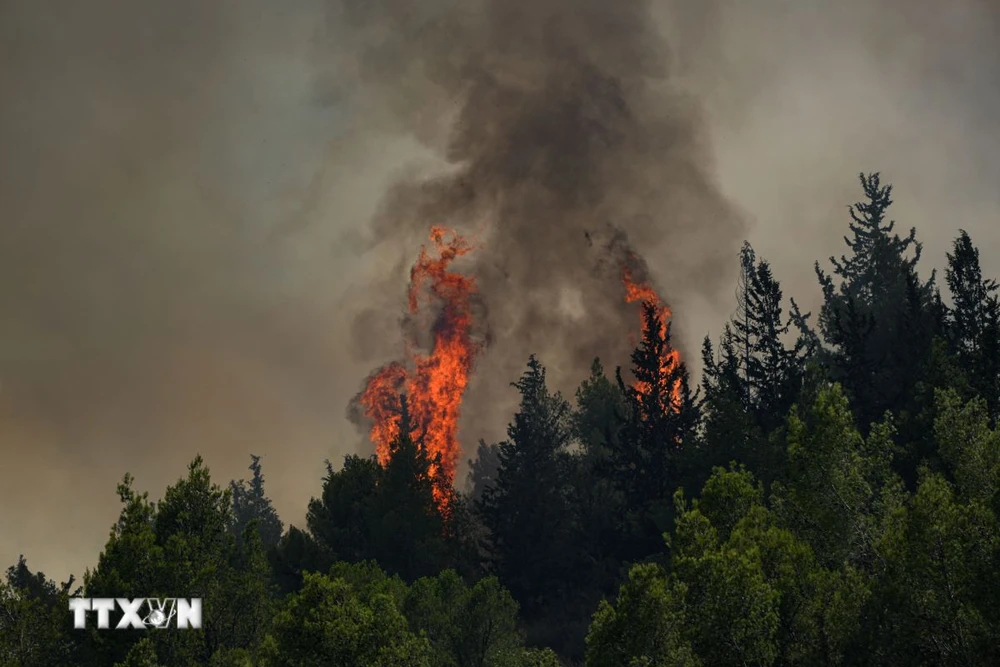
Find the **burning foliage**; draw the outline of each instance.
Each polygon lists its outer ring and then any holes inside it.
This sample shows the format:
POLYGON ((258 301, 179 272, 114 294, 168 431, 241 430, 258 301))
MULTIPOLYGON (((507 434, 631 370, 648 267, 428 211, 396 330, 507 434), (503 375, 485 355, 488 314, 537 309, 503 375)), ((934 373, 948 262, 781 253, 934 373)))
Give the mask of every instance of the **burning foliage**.
MULTIPOLYGON (((641 258, 630 252, 628 256, 630 261, 624 264, 622 270, 622 281, 626 291, 625 299, 627 303, 641 302, 654 317, 646 317, 644 312, 642 319, 644 339, 647 333, 646 329, 651 326, 659 326, 658 337, 669 341, 669 330, 672 311, 646 279, 637 279, 635 266, 642 263, 641 258)), ((660 355, 660 368, 662 376, 669 378, 674 377, 674 372, 680 363, 680 355, 678 350, 671 346, 666 346, 660 355)), ((681 403, 681 389, 679 380, 675 379, 669 389, 670 405, 664 408, 676 409, 681 403)), ((647 395, 650 390, 648 383, 637 379, 633 384, 634 389, 643 395, 647 395)))
POLYGON ((435 226, 430 235, 435 252, 429 252, 425 245, 411 271, 408 304, 411 317, 418 319, 429 309, 435 314, 432 319, 433 343, 430 351, 424 354, 413 339, 406 340, 407 362, 391 362, 374 373, 356 400, 366 417, 372 421, 370 436, 381 464, 385 465, 390 455, 390 445, 398 437, 402 415, 401 393, 406 393, 412 438, 426 449, 432 461, 430 473, 436 484, 435 497, 443 504, 454 478, 461 450, 457 438, 461 402, 477 355, 486 343, 474 336, 474 297, 476 293, 475 279, 451 270, 454 260, 471 252, 474 246, 456 232, 435 226))
MULTIPOLYGON (((358 400, 381 461, 399 427, 399 392, 408 394, 414 433, 439 460, 444 480, 453 481, 460 450, 456 438, 460 407, 466 424, 487 437, 499 432, 513 401, 507 382, 531 353, 547 360, 552 386, 563 391, 579 380, 571 374, 596 358, 627 361, 637 302, 651 304, 656 315, 641 322, 665 339, 671 315, 634 248, 656 255, 662 278, 672 291, 712 298, 727 281, 744 222, 715 185, 701 109, 679 82, 673 80, 668 46, 647 0, 566 0, 403 3, 399 0, 364 2, 325 0, 330 9, 329 74, 318 82, 325 91, 357 91, 351 101, 447 161, 443 171, 416 171, 389 188, 372 222, 372 242, 408 263, 414 238, 433 220, 453 227, 490 220, 483 244, 462 276, 452 272, 451 262, 471 250, 459 237, 435 232, 438 256, 423 252, 412 275, 410 313, 424 312, 429 302, 443 306, 435 321, 415 323, 403 335, 412 344, 401 361, 381 368, 370 380, 358 400), (489 354, 477 359, 472 297, 489 304, 490 325, 499 335, 489 354), (473 388, 466 394, 473 361, 479 367, 473 388), (413 342, 432 331, 432 340, 413 342)), ((631 388, 673 409, 683 390, 672 380, 654 390, 638 378, 631 388)), ((672 345, 659 345, 663 358, 650 364, 672 379, 682 367, 672 345)), ((377 290, 399 290, 398 277, 389 271, 377 290)), ((370 327, 358 326, 358 337, 378 335, 370 327)))
MULTIPOLYGON (((432 463, 428 474, 435 480, 435 496, 443 507, 446 503, 462 451, 457 435, 462 402, 477 357, 489 340, 474 335, 479 323, 474 310, 477 289, 475 277, 453 271, 453 261, 474 251, 474 245, 457 232, 434 226, 430 233, 433 251, 424 246, 411 270, 408 294, 408 309, 411 322, 405 342, 406 360, 387 363, 370 376, 354 403, 355 412, 371 422, 369 435, 381 464, 386 466, 391 455, 391 445, 399 437, 403 416, 404 394, 410 421, 410 437, 425 448, 432 463), (417 342, 422 327, 433 332, 429 351, 423 351, 417 342)), ((644 340, 652 326, 660 338, 668 340, 671 309, 652 286, 644 260, 628 246, 622 235, 615 235, 607 248, 610 253, 621 255, 621 280, 625 290, 625 304, 643 304, 642 331, 644 340)), ((676 378, 675 371, 681 362, 679 352, 670 345, 659 352, 661 377, 676 378)), ((675 379, 665 393, 669 398, 668 411, 677 408, 681 399, 679 381, 675 379)), ((644 380, 636 378, 631 387, 641 395, 649 395, 652 390, 644 380)))

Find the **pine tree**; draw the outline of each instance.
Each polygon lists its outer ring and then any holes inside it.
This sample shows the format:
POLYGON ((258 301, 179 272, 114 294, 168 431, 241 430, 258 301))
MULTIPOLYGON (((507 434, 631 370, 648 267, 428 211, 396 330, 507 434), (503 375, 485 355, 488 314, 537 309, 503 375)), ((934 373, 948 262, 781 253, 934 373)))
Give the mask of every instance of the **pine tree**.
POLYGON ((636 560, 659 550, 662 545, 662 534, 670 527, 673 508, 671 498, 675 489, 688 483, 691 470, 682 454, 685 445, 691 445, 700 416, 699 396, 690 390, 688 368, 677 356, 671 342, 670 327, 654 304, 647 302, 643 304, 643 337, 631 356, 634 382, 626 384, 620 367, 615 374, 619 389, 625 397, 626 417, 619 441, 610 453, 611 475, 624 502, 619 556, 624 560, 636 560))
POLYGON ((819 327, 826 345, 822 357, 834 380, 843 383, 851 396, 860 427, 865 431, 888 410, 898 412, 907 409, 913 388, 920 379, 930 352, 934 326, 934 276, 924 282, 918 278, 916 266, 922 253, 914 228, 903 238, 894 233, 895 222, 886 220, 887 211, 892 203, 890 185, 881 185, 879 173, 859 176, 866 200, 849 207, 851 237, 843 237, 851 254, 829 259, 834 269, 828 276, 816 263, 816 272, 823 291, 824 300, 819 319, 819 327))
MULTIPOLYGON (((374 458, 346 457, 342 470, 334 471, 329 463, 321 497, 310 502, 307 520, 310 536, 316 540, 318 549, 312 547, 305 536, 299 536, 297 550, 312 561, 325 554, 328 566, 334 560, 353 562, 375 560, 387 571, 409 581, 436 572, 449 564, 446 540, 446 520, 434 495, 435 481, 431 473, 432 462, 424 445, 411 437, 409 415, 405 397, 401 397, 402 410, 399 434, 390 446, 390 456, 384 468, 374 458)), ((295 563, 288 563, 292 570, 296 570, 295 563)))
POLYGON ((997 295, 998 287, 997 281, 983 278, 979 258, 979 251, 973 244, 969 235, 963 229, 953 245, 953 253, 949 253, 946 280, 953 299, 953 306, 947 313, 948 336, 956 352, 961 366, 970 380, 973 390, 986 400, 991 417, 995 421, 1000 413, 1000 300, 997 295))
POLYGON ((381 474, 377 493, 373 500, 368 516, 369 539, 373 550, 372 556, 390 573, 399 575, 407 581, 434 574, 446 565, 445 518, 434 494, 435 480, 431 473, 433 461, 424 445, 410 436, 410 423, 406 400, 402 396, 402 416, 399 435, 390 446, 390 456, 381 474))
POLYGON ((257 530, 265 551, 277 545, 282 535, 283 525, 264 489, 264 479, 259 456, 251 455, 251 463, 249 467, 253 474, 250 481, 241 480, 230 482, 230 490, 232 494, 233 520, 230 530, 236 537, 241 537, 251 521, 255 521, 257 530))
POLYGON ((546 602, 562 593, 562 583, 572 571, 572 564, 568 562, 566 545, 570 526, 566 482, 566 448, 570 440, 570 407, 559 393, 551 394, 546 385, 545 369, 533 354, 522 377, 512 385, 521 393, 520 407, 508 429, 508 439, 499 445, 499 465, 494 483, 486 489, 477 506, 491 535, 490 551, 500 578, 530 616, 542 610, 546 602))
POLYGON ((736 350, 736 338, 731 323, 726 323, 720 338, 718 351, 714 350, 710 337, 705 337, 702 350, 703 366, 702 388, 704 397, 702 408, 702 436, 698 444, 697 461, 701 476, 696 483, 696 488, 706 481, 710 470, 717 466, 725 466, 734 460, 755 467, 751 460, 763 438, 755 423, 748 404, 748 385, 743 375, 743 360, 736 350))
POLYGON ((806 341, 801 338, 788 348, 785 343, 794 320, 784 315, 782 290, 767 261, 758 258, 749 243, 745 243, 740 255, 741 275, 737 292, 738 311, 725 326, 720 340, 717 360, 710 339, 706 338, 703 347, 705 405, 705 430, 703 459, 711 465, 724 465, 734 460, 746 463, 765 480, 773 479, 778 462, 769 447, 766 436, 781 424, 798 395, 804 369, 806 341))

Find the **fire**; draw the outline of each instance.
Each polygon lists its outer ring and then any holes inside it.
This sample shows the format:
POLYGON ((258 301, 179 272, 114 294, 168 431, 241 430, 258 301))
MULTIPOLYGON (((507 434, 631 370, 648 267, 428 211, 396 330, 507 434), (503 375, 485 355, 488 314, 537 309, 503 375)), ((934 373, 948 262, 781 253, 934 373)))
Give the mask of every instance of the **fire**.
POLYGON ((434 339, 431 351, 426 354, 413 350, 413 345, 408 345, 408 364, 393 362, 383 367, 371 377, 359 400, 366 416, 374 422, 369 435, 381 464, 385 465, 389 460, 391 443, 399 435, 401 416, 400 393, 406 392, 411 425, 411 437, 422 443, 431 459, 440 456, 440 468, 433 464, 429 473, 435 481, 435 496, 442 508, 446 505, 449 489, 454 479, 461 449, 457 439, 458 423, 461 403, 475 359, 482 346, 471 335, 473 323, 472 298, 476 291, 475 279, 449 270, 454 259, 472 252, 473 246, 456 232, 435 226, 429 234, 435 248, 432 254, 425 245, 411 271, 408 297, 410 314, 417 316, 425 304, 437 305, 441 308, 433 328, 434 339))
MULTIPOLYGON (((666 338, 672 313, 669 307, 660 297, 648 281, 637 281, 634 277, 632 268, 629 264, 625 264, 622 269, 622 281, 626 291, 625 299, 627 303, 639 302, 651 305, 656 313, 660 336, 666 338)), ((673 372, 680 362, 680 356, 678 351, 672 347, 667 347, 661 361, 661 370, 665 375, 673 372)), ((671 406, 675 409, 679 407, 681 402, 680 387, 679 381, 675 381, 670 391, 670 398, 671 406)), ((650 390, 646 382, 636 380, 633 386, 640 394, 647 395, 650 390)), ((642 319, 643 335, 648 333, 645 318, 642 319)), ((630 256, 630 260, 635 260, 635 256, 630 256)))

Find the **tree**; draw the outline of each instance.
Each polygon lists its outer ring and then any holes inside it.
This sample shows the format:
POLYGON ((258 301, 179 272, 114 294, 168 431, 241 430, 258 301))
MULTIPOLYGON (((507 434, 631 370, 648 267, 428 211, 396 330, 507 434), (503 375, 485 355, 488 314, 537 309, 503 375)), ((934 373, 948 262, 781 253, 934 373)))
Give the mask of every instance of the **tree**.
POLYGON ((778 510, 790 527, 810 544, 822 563, 829 567, 838 567, 844 563, 859 565, 869 564, 875 556, 876 543, 889 513, 898 502, 899 482, 890 470, 892 429, 890 424, 877 425, 866 440, 856 428, 846 397, 838 384, 821 389, 812 404, 805 409, 793 408, 787 425, 788 468, 787 481, 776 486, 774 495, 778 510))
POLYGON ((646 301, 643 305, 643 337, 631 356, 633 383, 626 385, 619 367, 616 377, 620 392, 625 396, 626 412, 621 434, 610 453, 611 477, 624 502, 620 536, 620 558, 624 561, 636 561, 658 550, 663 532, 670 527, 672 509, 671 496, 674 489, 685 484, 688 471, 683 467, 681 454, 686 443, 690 444, 700 417, 697 395, 690 390, 688 370, 672 345, 669 323, 664 321, 664 314, 652 303, 646 301))
POLYGON ((585 458, 595 463, 605 459, 618 443, 627 408, 626 399, 619 386, 608 378, 599 359, 595 358, 591 365, 589 376, 576 391, 576 407, 571 417, 571 426, 574 439, 581 445, 585 458))
POLYGON ((961 502, 955 496, 954 489, 942 475, 924 470, 916 492, 898 516, 884 542, 886 569, 879 591, 878 635, 883 638, 882 652, 896 664, 912 665, 923 664, 996 664, 1000 657, 997 641, 1000 637, 997 625, 998 598, 995 585, 985 584, 995 580, 995 566, 999 553, 996 514, 980 502, 961 502))
POLYGON ((436 576, 417 580, 407 593, 404 610, 412 628, 430 639, 433 652, 433 665, 443 667, 489 667, 511 664, 512 659, 523 651, 523 642, 517 627, 518 617, 518 605, 495 577, 484 578, 470 588, 454 571, 445 571, 436 576))
POLYGON ((562 594, 566 578, 572 571, 572 563, 566 562, 571 553, 567 550, 569 519, 566 477, 567 456, 565 451, 570 439, 570 408, 560 394, 551 394, 546 386, 545 369, 532 354, 521 378, 512 385, 521 393, 520 407, 508 429, 508 440, 499 445, 499 466, 494 484, 486 489, 477 506, 491 535, 489 547, 492 559, 500 578, 529 615, 536 615, 548 601, 562 594))
MULTIPOLYGON (((229 649, 257 650, 271 613, 271 599, 267 563, 258 535, 248 527, 240 544, 228 530, 232 522, 231 492, 212 483, 208 468, 199 455, 189 466, 187 476, 168 488, 159 504, 150 503, 147 493, 139 494, 132 489, 133 478, 127 474, 117 490, 124 507, 96 567, 85 574, 84 587, 87 597, 175 597, 203 599, 203 632, 157 633, 151 637, 156 657, 167 664, 208 662, 215 653, 229 649)), ((133 633, 90 633, 86 654, 94 664, 107 664, 125 660, 138 637, 133 633)))
POLYGON ((863 608, 870 596, 864 577, 852 569, 823 569, 809 546, 780 524, 778 517, 765 506, 764 490, 743 467, 730 470, 716 468, 697 499, 687 503, 681 490, 675 495, 678 506, 674 538, 669 540, 671 555, 669 570, 651 563, 634 566, 615 603, 602 602, 588 636, 587 666, 729 664, 836 665, 848 663, 859 651, 859 631, 863 608))
POLYGON ((268 666, 280 667, 430 667, 430 645, 427 639, 416 635, 409 630, 405 619, 392 596, 382 593, 374 595, 366 602, 361 600, 348 582, 314 573, 306 573, 302 590, 289 596, 274 620, 273 638, 266 650, 268 666))
POLYGON ((614 604, 602 600, 586 639, 587 647, 586 667, 697 667, 703 664, 684 635, 685 610, 679 595, 660 566, 653 564, 635 566, 629 573, 628 581, 622 585, 614 604))
POLYGON ((949 336, 964 371, 970 379, 973 389, 986 400, 990 417, 995 423, 1000 413, 1000 301, 997 281, 983 278, 979 258, 979 251, 963 229, 953 244, 953 252, 947 255, 948 265, 946 272, 946 280, 953 299, 953 306, 947 313, 949 336))
POLYGON ((851 236, 844 239, 851 254, 829 259, 834 269, 829 276, 815 264, 824 299, 819 318, 819 327, 826 345, 822 355, 833 380, 843 384, 853 402, 859 427, 865 432, 888 411, 900 411, 906 409, 929 354, 934 331, 934 276, 922 283, 915 269, 922 251, 913 228, 904 239, 893 233, 895 221, 885 221, 893 187, 881 185, 879 173, 859 177, 866 200, 849 207, 851 236))
MULTIPOLYGON (((373 458, 346 456, 343 468, 335 472, 329 462, 321 497, 310 502, 307 523, 310 535, 317 544, 312 547, 304 535, 296 536, 298 552, 317 561, 313 567, 321 571, 337 560, 352 562, 375 560, 385 569, 410 581, 433 573, 450 564, 449 554, 453 553, 446 538, 448 525, 434 494, 434 482, 430 473, 432 463, 425 448, 410 436, 408 414, 404 398, 400 433, 390 447, 389 459, 384 468, 373 458)), ((290 540, 284 550, 289 553, 290 540)))
POLYGON ((767 435, 780 426, 799 393, 804 374, 806 341, 800 338, 789 347, 784 343, 791 330, 793 316, 784 317, 782 291, 767 262, 757 258, 750 244, 745 242, 740 257, 741 275, 737 296, 739 308, 736 316, 724 327, 717 358, 710 339, 706 338, 703 347, 704 432, 703 455, 707 468, 737 460, 746 464, 768 482, 776 478, 783 462, 782 449, 773 445, 767 435))
POLYGON ((495 444, 487 444, 484 440, 479 440, 476 457, 469 460, 470 471, 469 476, 469 484, 471 488, 471 496, 474 500, 481 498, 486 488, 493 485, 499 464, 499 447, 495 444))
POLYGON ((58 586, 41 572, 34 573, 30 571, 22 554, 17 564, 8 568, 4 579, 0 581, 0 664, 22 667, 45 667, 58 664, 69 664, 76 652, 77 644, 71 632, 66 611, 74 578, 58 586))
POLYGON ((359 562, 373 557, 374 551, 370 537, 369 513, 382 476, 382 470, 374 457, 364 458, 354 455, 345 457, 341 470, 335 471, 330 461, 326 462, 327 474, 323 479, 321 497, 310 500, 306 520, 309 536, 315 540, 318 548, 314 550, 304 546, 302 551, 314 551, 323 556, 316 569, 324 571, 336 560, 359 562))
POLYGON ((146 637, 136 642, 132 647, 123 661, 115 664, 115 667, 160 667, 160 663, 157 658, 153 642, 150 638, 146 637))
POLYGON ((242 480, 230 482, 230 491, 232 495, 233 522, 229 529, 235 536, 240 537, 251 521, 256 521, 256 529, 265 550, 269 550, 277 545, 282 535, 283 525, 269 498, 264 493, 264 479, 259 456, 251 455, 251 463, 249 467, 253 474, 249 482, 242 480))
POLYGON ((435 480, 431 475, 432 461, 422 443, 414 441, 411 436, 407 408, 404 400, 400 434, 390 446, 390 456, 381 473, 377 491, 367 515, 369 526, 369 539, 375 559, 389 572, 398 574, 408 581, 432 574, 447 566, 448 547, 445 542, 446 519, 434 494, 435 480))

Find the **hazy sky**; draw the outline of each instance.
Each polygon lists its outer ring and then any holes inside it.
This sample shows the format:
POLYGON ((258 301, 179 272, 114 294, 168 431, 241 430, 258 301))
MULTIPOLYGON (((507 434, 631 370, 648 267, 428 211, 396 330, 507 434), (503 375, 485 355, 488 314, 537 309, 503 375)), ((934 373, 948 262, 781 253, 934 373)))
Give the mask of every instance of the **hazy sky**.
MULTIPOLYGON (((419 251, 419 230, 386 225, 388 187, 441 173, 463 69, 456 66, 433 92, 409 63, 417 38, 406 32, 416 20, 390 2, 222 0, 47 2, 0 0, 0 564, 12 563, 19 553, 55 578, 94 563, 118 511, 114 485, 127 470, 156 497, 200 451, 220 482, 245 475, 250 453, 262 454, 269 490, 285 522, 301 523, 308 498, 319 491, 324 459, 367 449, 345 410, 369 370, 390 358, 397 342, 405 265, 419 251), (374 18, 357 14, 371 5, 383 10, 374 18)), ((925 270, 942 266, 950 241, 964 227, 982 250, 986 272, 1000 277, 1000 10, 987 0, 716 1, 664 0, 651 6, 668 48, 655 54, 670 76, 649 88, 674 90, 662 116, 679 113, 676 95, 684 95, 690 135, 680 138, 740 220, 724 226, 706 216, 678 230, 665 209, 662 232, 645 257, 673 306, 680 345, 691 351, 729 315, 732 281, 713 264, 746 236, 773 265, 787 292, 810 308, 818 297, 812 262, 841 251, 848 205, 858 197, 857 171, 880 170, 896 187, 894 217, 925 241, 925 270), (719 278, 694 278, 703 263, 719 278)), ((479 3, 441 0, 422 6, 420 18, 444 16, 434 40, 418 43, 446 64, 469 54, 442 46, 483 34, 479 3)), ((474 378, 470 402, 510 402, 490 395, 512 377, 497 384, 474 378)), ((522 348, 501 346, 483 368, 517 367, 522 348)), ((690 194, 663 170, 664 208, 690 194)), ((464 439, 500 437, 499 424, 464 439)), ((546 0, 556 19, 566 0, 546 0)))

